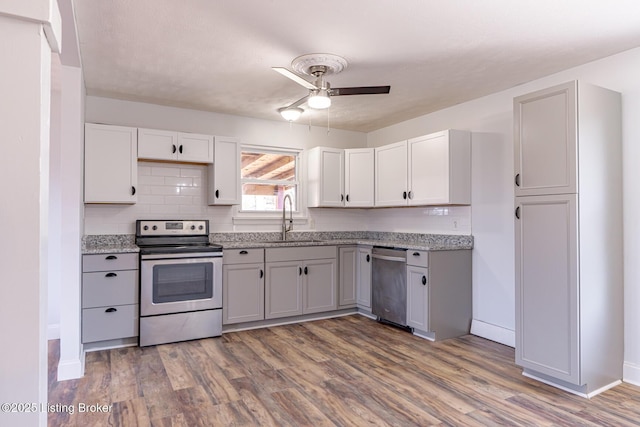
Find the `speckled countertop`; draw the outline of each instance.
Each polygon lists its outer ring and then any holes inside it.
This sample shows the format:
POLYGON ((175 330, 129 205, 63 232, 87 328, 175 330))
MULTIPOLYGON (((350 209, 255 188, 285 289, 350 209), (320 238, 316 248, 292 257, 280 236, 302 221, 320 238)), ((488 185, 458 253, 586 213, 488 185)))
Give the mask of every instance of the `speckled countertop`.
MULTIPOLYGON (((379 232, 294 232, 288 233, 287 242, 280 242, 281 234, 277 232, 243 233, 212 233, 209 237, 210 242, 223 245, 223 249, 266 247, 280 247, 342 245, 358 244, 362 245, 395 247, 404 249, 427 250, 456 250, 473 248, 473 236, 467 235, 455 235, 379 232)), ((139 248, 135 244, 135 235, 90 235, 84 237, 82 243, 83 254, 117 253, 138 252, 139 248)))

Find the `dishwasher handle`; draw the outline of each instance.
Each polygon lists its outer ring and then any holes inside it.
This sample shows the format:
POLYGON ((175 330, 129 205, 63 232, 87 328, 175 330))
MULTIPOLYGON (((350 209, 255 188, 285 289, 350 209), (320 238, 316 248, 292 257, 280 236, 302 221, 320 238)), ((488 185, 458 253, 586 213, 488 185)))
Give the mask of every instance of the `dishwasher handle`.
POLYGON ((396 257, 384 255, 377 254, 373 254, 371 258, 385 260, 389 261, 400 262, 406 263, 406 257, 396 257))

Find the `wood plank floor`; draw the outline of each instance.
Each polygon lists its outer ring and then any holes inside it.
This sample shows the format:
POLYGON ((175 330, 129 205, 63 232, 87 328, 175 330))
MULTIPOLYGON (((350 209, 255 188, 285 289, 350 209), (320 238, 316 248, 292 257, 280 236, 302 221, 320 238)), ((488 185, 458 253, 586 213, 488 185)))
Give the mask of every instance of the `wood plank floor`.
POLYGON ((134 347, 87 353, 85 377, 57 383, 55 376, 59 347, 52 341, 49 352, 49 405, 65 405, 75 412, 49 412, 49 426, 427 426, 433 425, 462 426, 516 425, 535 426, 640 426, 640 388, 625 383, 589 400, 566 393, 524 377, 514 362, 514 349, 473 336, 433 343, 358 315, 228 334, 216 338, 143 348, 134 347), (82 404, 112 405, 107 413, 81 411, 82 404))

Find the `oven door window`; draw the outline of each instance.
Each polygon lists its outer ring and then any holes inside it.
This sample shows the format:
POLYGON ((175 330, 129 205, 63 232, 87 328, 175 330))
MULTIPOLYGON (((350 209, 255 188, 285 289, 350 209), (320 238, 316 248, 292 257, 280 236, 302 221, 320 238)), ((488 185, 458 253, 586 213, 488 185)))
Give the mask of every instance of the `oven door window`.
POLYGON ((154 304, 209 299, 213 298, 213 288, 212 284, 213 266, 211 262, 203 262, 201 263, 175 264, 165 264, 153 266, 153 286, 152 299, 154 304))

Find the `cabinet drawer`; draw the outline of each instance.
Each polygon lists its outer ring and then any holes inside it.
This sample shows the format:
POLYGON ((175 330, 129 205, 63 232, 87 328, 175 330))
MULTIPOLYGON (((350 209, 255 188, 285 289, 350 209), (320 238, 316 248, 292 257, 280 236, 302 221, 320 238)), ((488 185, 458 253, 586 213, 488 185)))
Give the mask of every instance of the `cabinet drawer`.
POLYGON ((417 266, 422 267, 428 267, 428 261, 429 251, 422 251, 407 249, 407 265, 417 266))
POLYGON ((138 270, 123 270, 125 271, 107 272, 99 272, 83 273, 82 304, 83 308, 88 308, 115 305, 121 305, 134 304, 138 303, 138 270))
POLYGON ((107 271, 122 270, 138 270, 138 253, 112 253, 110 254, 105 254, 83 255, 83 272, 107 271))
POLYGON ((272 262, 298 260, 327 259, 337 257, 337 246, 306 246, 304 247, 294 247, 272 248, 267 248, 265 251, 265 258, 266 262, 272 262))
POLYGON ((108 340, 138 336, 138 304, 133 305, 124 305, 118 306, 83 309, 82 330, 82 339, 83 343, 108 340))
POLYGON ((264 262, 264 248, 256 249, 223 249, 223 264, 237 264, 256 263, 260 263, 264 262))

